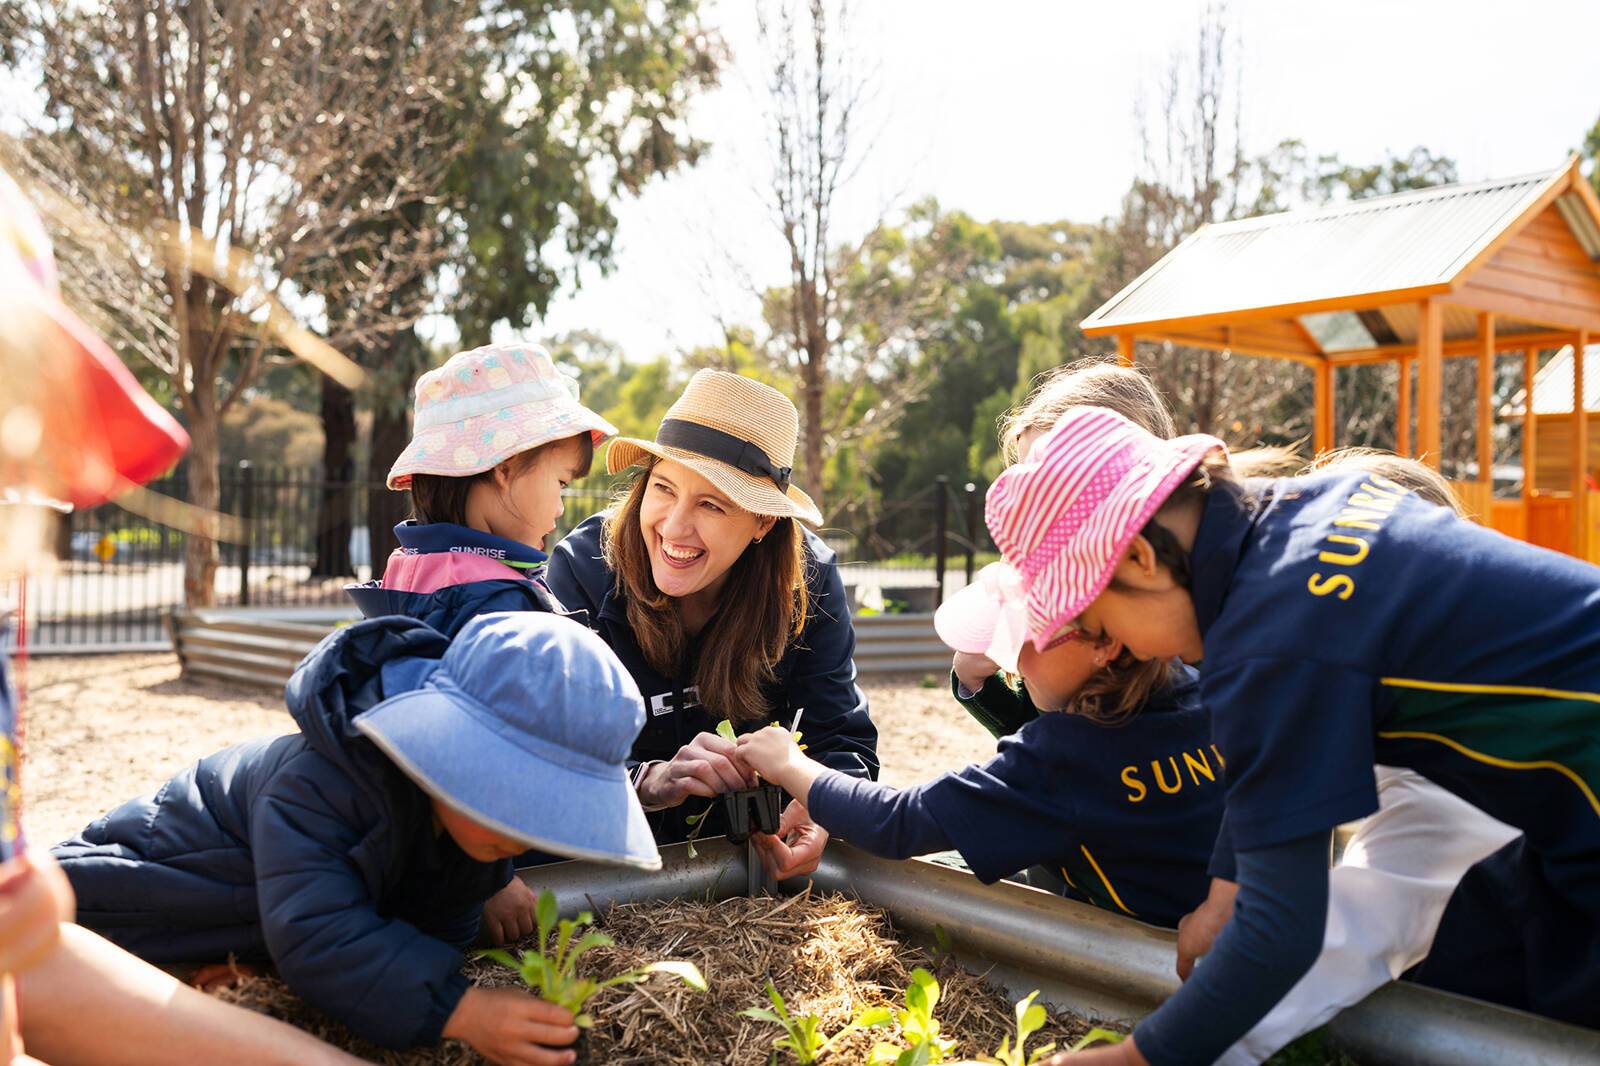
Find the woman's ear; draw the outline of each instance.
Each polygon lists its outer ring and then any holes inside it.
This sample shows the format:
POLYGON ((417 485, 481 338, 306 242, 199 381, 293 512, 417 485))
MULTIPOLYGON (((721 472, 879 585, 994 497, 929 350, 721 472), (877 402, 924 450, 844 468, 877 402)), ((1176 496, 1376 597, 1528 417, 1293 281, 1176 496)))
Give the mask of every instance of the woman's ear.
POLYGON ((1121 655, 1125 646, 1119 639, 1109 636, 1102 636, 1099 650, 1103 653, 1105 663, 1114 663, 1121 655))
POLYGON ((763 515, 758 517, 759 519, 757 528, 753 540, 757 542, 761 541, 772 529, 776 523, 777 519, 775 516, 763 515))

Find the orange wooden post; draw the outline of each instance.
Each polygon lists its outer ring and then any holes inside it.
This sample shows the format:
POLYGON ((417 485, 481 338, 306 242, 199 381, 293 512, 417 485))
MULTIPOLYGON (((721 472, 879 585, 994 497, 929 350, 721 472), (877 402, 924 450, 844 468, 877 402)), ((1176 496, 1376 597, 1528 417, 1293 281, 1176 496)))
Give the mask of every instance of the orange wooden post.
POLYGON ((1417 452, 1420 459, 1435 469, 1440 467, 1442 398, 1442 309, 1438 303, 1426 299, 1419 302, 1417 353, 1418 364, 1417 433, 1417 452))
POLYGON ((1538 349, 1529 347, 1524 354, 1524 418, 1522 435, 1523 499, 1530 502, 1537 493, 1537 423, 1534 407, 1535 380, 1538 370, 1538 349))
POLYGON ((1135 364, 1135 338, 1133 334, 1123 333, 1117 335, 1118 351, 1118 361, 1121 366, 1130 367, 1135 364))
POLYGON ((1411 456, 1411 438, 1412 362, 1411 358, 1403 357, 1398 360, 1398 393, 1396 439, 1396 452, 1403 456, 1411 456))
POLYGON ((1491 312, 1483 312, 1478 315, 1479 338, 1482 346, 1477 357, 1477 455, 1478 480, 1488 485, 1488 495, 1492 498, 1493 420, 1491 407, 1495 359, 1495 319, 1491 312))
POLYGON ((1584 407, 1584 367, 1588 333, 1580 329, 1574 340, 1573 373, 1573 414, 1571 456, 1572 474, 1572 554, 1581 559, 1588 559, 1587 452, 1587 428, 1584 407))
POLYGON ((1335 446, 1333 365, 1328 359, 1324 358, 1314 366, 1314 451, 1319 454, 1332 450, 1335 446))

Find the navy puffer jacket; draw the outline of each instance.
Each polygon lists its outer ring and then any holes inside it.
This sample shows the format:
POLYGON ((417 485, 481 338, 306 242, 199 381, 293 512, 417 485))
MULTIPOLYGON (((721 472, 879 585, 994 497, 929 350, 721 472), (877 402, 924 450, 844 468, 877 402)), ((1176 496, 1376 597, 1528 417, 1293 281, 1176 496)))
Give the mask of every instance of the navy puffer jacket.
POLYGON ((121 805, 54 850, 77 894, 79 922, 154 963, 220 961, 228 955, 271 960, 292 990, 368 1039, 395 1048, 435 1043, 466 988, 462 952, 476 936, 483 902, 510 881, 510 862, 480 863, 435 830, 429 798, 351 726, 352 718, 394 693, 414 688, 448 644, 440 633, 412 619, 391 617, 358 623, 329 636, 298 666, 286 692, 300 734, 240 743, 200 760, 154 793, 121 805))

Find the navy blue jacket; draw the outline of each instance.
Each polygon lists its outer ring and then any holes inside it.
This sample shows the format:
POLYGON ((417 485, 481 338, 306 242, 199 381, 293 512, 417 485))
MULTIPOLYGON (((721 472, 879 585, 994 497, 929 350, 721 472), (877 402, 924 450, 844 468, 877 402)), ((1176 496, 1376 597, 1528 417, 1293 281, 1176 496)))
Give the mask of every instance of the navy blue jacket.
MULTIPOLYGON (((819 538, 805 530, 806 578, 811 614, 799 638, 793 642, 775 668, 776 682, 767 693, 772 717, 738 726, 740 733, 774 722, 787 726, 797 708, 805 708, 801 728, 810 756, 853 777, 876 778, 879 766, 876 750, 877 731, 869 717, 866 698, 857 684, 853 659, 855 636, 834 552, 819 538)), ((699 733, 713 731, 719 719, 697 700, 691 676, 667 677, 649 665, 632 634, 615 578, 600 556, 601 514, 580 523, 552 552, 545 574, 551 590, 565 608, 587 610, 589 623, 619 657, 640 688, 647 705, 647 722, 632 752, 632 763, 669 759, 699 733)), ((684 841, 690 828, 684 820, 709 805, 693 797, 684 804, 648 815, 659 844, 684 841)), ((704 835, 723 833, 721 804, 713 804, 704 835)))
POLYGON ((819 825, 876 854, 895 859, 955 847, 978 878, 987 884, 1038 863, 1059 871, 1072 898, 1168 928, 1204 901, 1209 884, 1206 868, 1221 817, 1225 789, 1224 768, 1212 745, 1194 670, 1179 666, 1170 685, 1154 693, 1132 721, 1111 726, 1066 711, 1042 713, 1000 741, 995 757, 904 790, 827 773, 810 788, 809 811, 819 825))
POLYGON ((330 635, 301 663, 288 686, 288 704, 301 733, 241 743, 202 759, 153 793, 118 807, 54 850, 77 894, 79 922, 153 962, 219 961, 231 952, 245 959, 271 959, 290 988, 367 1039, 394 1048, 435 1043, 466 988, 462 952, 476 937, 483 902, 511 879, 510 862, 475 862, 434 827, 429 799, 350 724, 354 717, 391 694, 409 689, 446 647, 445 637, 412 619, 389 618, 359 623, 330 635))

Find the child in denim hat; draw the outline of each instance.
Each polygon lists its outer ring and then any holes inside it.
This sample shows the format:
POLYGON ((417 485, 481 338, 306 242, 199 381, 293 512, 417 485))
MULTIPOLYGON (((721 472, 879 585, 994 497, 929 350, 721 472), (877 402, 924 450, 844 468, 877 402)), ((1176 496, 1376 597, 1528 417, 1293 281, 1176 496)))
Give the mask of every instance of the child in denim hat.
POLYGON ((154 793, 123 804, 54 851, 79 897, 79 921, 152 962, 270 959, 290 988, 367 1039, 396 1049, 460 1037, 493 1061, 570 1063, 571 1054, 547 1050, 577 1038, 570 1013, 516 990, 470 987, 460 972, 464 950, 477 934, 482 903, 513 879, 510 857, 532 847, 556 854, 654 869, 661 861, 623 765, 645 715, 637 686, 600 639, 574 621, 547 613, 509 612, 475 618, 452 642, 418 621, 395 616, 363 622, 328 636, 297 669, 286 694, 300 733, 239 744, 205 758, 154 793))
POLYGON ((414 437, 389 472, 388 487, 412 493, 413 518, 395 527, 401 547, 391 555, 381 580, 348 588, 365 617, 400 613, 421 619, 451 637, 474 616, 491 611, 558 609, 540 580, 546 559, 545 542, 563 511, 561 489, 589 472, 595 446, 617 429, 578 401, 578 383, 557 368, 546 350, 534 345, 500 345, 459 353, 418 380, 415 389, 414 437))

